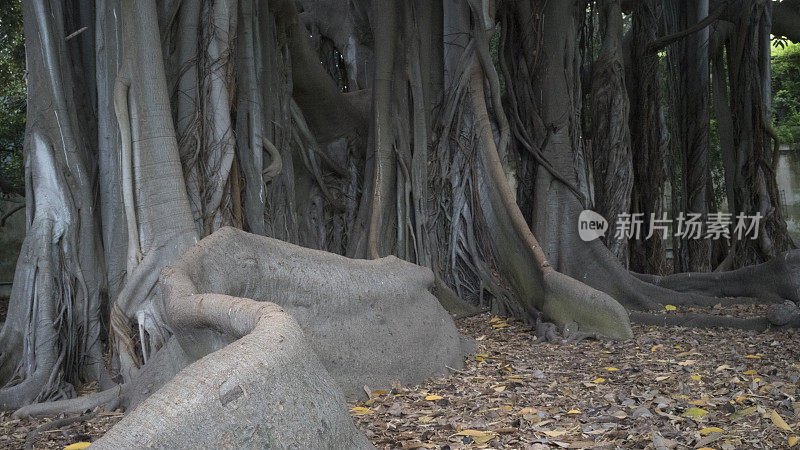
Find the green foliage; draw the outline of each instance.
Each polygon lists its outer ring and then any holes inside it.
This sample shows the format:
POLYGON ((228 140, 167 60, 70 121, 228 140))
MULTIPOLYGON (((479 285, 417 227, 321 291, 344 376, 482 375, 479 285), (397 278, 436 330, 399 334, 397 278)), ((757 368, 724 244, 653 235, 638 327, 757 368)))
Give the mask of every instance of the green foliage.
POLYGON ((774 127, 781 142, 796 147, 800 146, 800 44, 785 44, 782 46, 772 45, 772 79, 773 113, 774 127))
POLYGON ((20 0, 0 0, 0 179, 14 187, 21 187, 23 183, 23 144, 25 128, 26 100, 25 61, 22 9, 20 0))

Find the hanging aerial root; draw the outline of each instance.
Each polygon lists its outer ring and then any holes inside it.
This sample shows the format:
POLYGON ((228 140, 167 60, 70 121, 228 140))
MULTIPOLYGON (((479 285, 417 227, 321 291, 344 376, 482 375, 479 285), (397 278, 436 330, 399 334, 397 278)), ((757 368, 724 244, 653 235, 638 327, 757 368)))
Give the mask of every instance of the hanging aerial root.
POLYGON ((270 164, 262 172, 264 182, 268 182, 277 176, 282 171, 282 158, 279 151, 269 139, 262 136, 262 144, 264 148, 270 156, 271 160, 270 164))
POLYGON ((133 154, 132 137, 128 97, 131 85, 130 80, 120 74, 117 78, 114 89, 114 108, 121 137, 122 195, 126 219, 128 240, 128 248, 127 271, 128 277, 132 274, 141 259, 141 251, 138 228, 135 210, 133 162, 133 154))

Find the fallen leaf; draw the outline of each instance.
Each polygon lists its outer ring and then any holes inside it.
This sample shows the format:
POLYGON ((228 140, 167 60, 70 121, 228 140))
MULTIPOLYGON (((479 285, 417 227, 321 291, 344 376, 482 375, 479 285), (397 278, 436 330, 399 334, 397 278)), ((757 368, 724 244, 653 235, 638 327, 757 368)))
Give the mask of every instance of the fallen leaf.
POLYGON ((696 375, 691 375, 690 378, 695 381, 700 382, 702 378, 702 376, 698 374, 694 374, 696 375))
POLYGON ((706 436, 712 433, 717 433, 724 432, 724 430, 720 428, 716 427, 708 427, 703 429, 699 430, 699 432, 702 436, 706 436))
POLYGON ((488 322, 493 323, 500 322, 501 320, 501 319, 497 317, 494 317, 488 322))
POLYGON ((484 444, 495 438, 495 434, 472 429, 463 430, 455 434, 462 436, 467 436, 471 437, 474 442, 479 445, 484 444))
POLYGON ((64 447, 64 450, 79 450, 84 449, 90 446, 91 442, 77 442, 64 447))
POLYGON ((605 367, 605 370, 610 371, 617 371, 620 369, 613 367, 605 367))
POLYGON ((746 358, 755 359, 759 359, 762 357, 759 355, 746 355, 746 358))
POLYGON ((444 398, 443 397, 438 395, 429 395, 425 397, 425 400, 432 401, 440 400, 444 398))
POLYGON ((361 407, 354 407, 349 411, 357 415, 363 415, 372 414, 372 412, 369 408, 361 407))
POLYGON ((597 378, 592 381, 592 382, 596 384, 602 383, 606 381, 604 378, 600 377, 597 378))
POLYGON ((678 365, 681 366, 686 366, 695 364, 698 361, 694 360, 684 360, 686 361, 679 362, 678 365))
POLYGON ((580 414, 581 412, 581 411, 576 409, 572 409, 567 412, 567 414, 580 414))
POLYGON ((687 409, 682 416, 694 419, 698 419, 703 417, 709 413, 705 410, 700 408, 694 407, 687 409))
POLYGON ((665 310, 669 311, 673 311, 677 310, 677 307, 673 305, 665 305, 665 310))
POLYGON ((542 432, 549 437, 553 437, 553 438, 562 436, 567 434, 568 432, 565 430, 547 430, 542 432))
POLYGON ((752 370, 750 370, 743 372, 743 374, 748 375, 757 375, 757 371, 750 369, 752 370))
POLYGON ((753 406, 753 407, 746 408, 736 412, 732 415, 732 418, 739 418, 748 416, 756 412, 757 411, 757 407, 753 406))
POLYGON ((797 436, 793 436, 788 438, 788 446, 791 447, 795 446, 800 440, 797 436))
POLYGON ((775 425, 779 428, 785 431, 792 431, 791 427, 787 424, 781 416, 774 410, 772 410, 769 416, 773 423, 775 425))

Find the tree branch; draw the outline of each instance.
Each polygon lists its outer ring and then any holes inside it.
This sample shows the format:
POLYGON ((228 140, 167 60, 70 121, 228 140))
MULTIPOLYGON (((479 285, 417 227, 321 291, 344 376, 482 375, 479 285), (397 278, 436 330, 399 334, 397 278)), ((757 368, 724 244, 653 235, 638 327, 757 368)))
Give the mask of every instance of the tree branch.
POLYGON ((720 18, 727 7, 727 0, 715 8, 714 11, 705 18, 694 25, 688 28, 676 33, 662 37, 652 42, 648 45, 647 50, 650 53, 654 53, 664 48, 674 42, 692 34, 702 30, 720 18))

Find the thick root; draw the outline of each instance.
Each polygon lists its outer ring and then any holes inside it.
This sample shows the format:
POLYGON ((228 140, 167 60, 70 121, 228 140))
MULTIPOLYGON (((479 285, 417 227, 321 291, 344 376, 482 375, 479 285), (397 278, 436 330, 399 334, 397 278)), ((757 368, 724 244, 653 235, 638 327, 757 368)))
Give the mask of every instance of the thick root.
POLYGON ((745 267, 733 271, 704 273, 683 273, 666 276, 636 275, 641 279, 657 286, 679 292, 717 297, 751 297, 774 302, 789 300, 796 302, 800 301, 800 249, 783 253, 770 261, 758 265, 745 267))
POLYGON ((107 410, 115 409, 109 406, 116 406, 127 390, 124 384, 110 389, 96 393, 76 398, 51 402, 31 404, 18 409, 13 413, 13 417, 17 418, 24 417, 79 413, 94 409, 99 406, 105 406, 107 410))
POLYGON ((180 372, 169 382, 139 405, 93 446, 99 448, 196 448, 200 446, 227 448, 279 447, 286 448, 313 448, 323 443, 330 448, 372 448, 366 438, 357 431, 347 412, 344 397, 333 379, 319 361, 297 322, 277 305, 221 295, 205 295, 175 298, 174 322, 181 327, 181 334, 191 335, 209 345, 216 341, 222 348, 198 360, 180 372), (230 339, 236 340, 225 346, 230 339))

